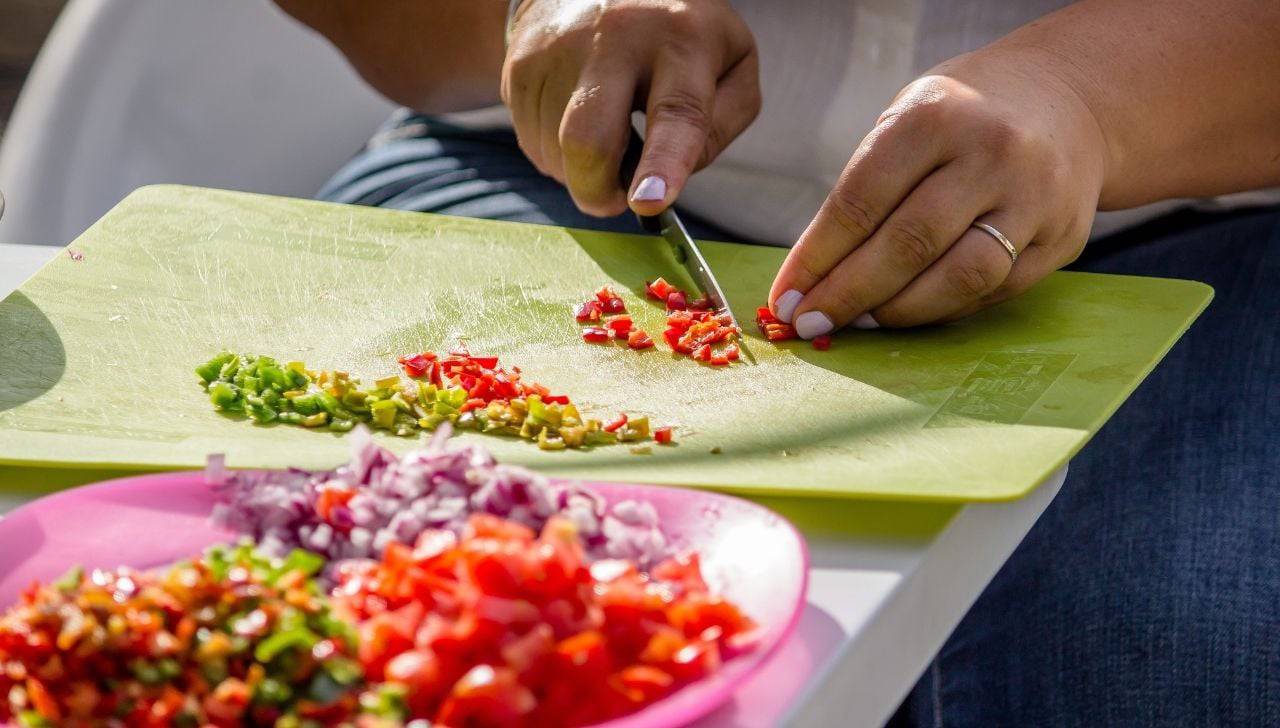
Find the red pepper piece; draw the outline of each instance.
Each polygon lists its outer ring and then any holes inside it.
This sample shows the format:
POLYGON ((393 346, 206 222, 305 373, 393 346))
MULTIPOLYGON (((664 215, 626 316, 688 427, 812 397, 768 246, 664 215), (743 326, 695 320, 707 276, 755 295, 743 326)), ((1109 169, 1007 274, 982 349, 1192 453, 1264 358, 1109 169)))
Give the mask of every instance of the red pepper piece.
POLYGON ((661 277, 651 282, 646 284, 646 294, 656 300, 665 302, 671 292, 677 290, 661 277))
POLYGON ((631 332, 627 338, 627 343, 630 348, 638 350, 654 347, 654 343, 647 333, 638 329, 631 332))
POLYGON ((592 343, 600 343, 607 342, 610 337, 610 331, 606 329, 598 327, 587 327, 582 330, 582 336, 583 340, 592 343))
POLYGON ((431 362, 426 355, 422 353, 399 358, 398 361, 402 366, 408 377, 415 378, 421 378, 428 372, 431 362))
POLYGON ((576 307, 574 311, 575 319, 580 323, 599 321, 602 315, 603 307, 599 301, 591 300, 583 303, 576 307))
POLYGON ((627 424, 628 420, 628 416, 624 413, 620 413, 617 419, 603 427, 604 431, 609 432, 615 432, 627 424))
POLYGON ((496 368, 498 361, 498 357, 471 357, 471 361, 486 369, 492 369, 496 368))
POLYGON ((764 327, 763 332, 769 341, 779 341, 788 340, 796 338, 796 334, 794 328, 789 325, 780 323, 768 324, 764 327))
POLYGON ((739 359, 740 355, 740 348, 735 344, 731 344, 725 348, 722 353, 728 361, 735 361, 739 359))
POLYGON ((485 400, 480 398, 471 398, 466 401, 458 411, 466 413, 465 412, 483 407, 487 404, 485 400))
POLYGON ((703 311, 711 309, 711 300, 705 295, 689 302, 689 308, 694 310, 703 311))
POLYGON ((712 357, 711 349, 711 345, 704 344, 696 349, 692 355, 697 360, 705 362, 710 362, 712 357))
POLYGON ((683 291, 675 290, 667 295, 666 304, 668 310, 686 310, 688 306, 687 296, 683 291))
POLYGON ((653 432, 653 437, 656 442, 660 444, 668 444, 672 442, 673 436, 673 428, 669 426, 656 428, 653 432))
POLYGON ((768 306, 757 307, 756 318, 757 323, 762 326, 769 323, 778 323, 779 321, 768 306))
POLYGON ((830 349, 831 345, 831 336, 827 335, 824 335, 813 338, 812 345, 815 350, 826 351, 830 349))
POLYGON ((667 328, 663 333, 663 337, 670 348, 677 351, 682 334, 682 330, 675 328, 667 328))
POLYGON ((566 395, 547 395, 542 398, 544 403, 551 404, 559 404, 566 405, 570 403, 570 398, 566 395))
POLYGON ((632 318, 626 314, 613 317, 606 322, 605 326, 614 332, 614 334, 620 338, 630 333, 633 326, 632 318))
POLYGON ((727 366, 730 362, 728 358, 722 354, 713 354, 708 362, 713 366, 727 366))

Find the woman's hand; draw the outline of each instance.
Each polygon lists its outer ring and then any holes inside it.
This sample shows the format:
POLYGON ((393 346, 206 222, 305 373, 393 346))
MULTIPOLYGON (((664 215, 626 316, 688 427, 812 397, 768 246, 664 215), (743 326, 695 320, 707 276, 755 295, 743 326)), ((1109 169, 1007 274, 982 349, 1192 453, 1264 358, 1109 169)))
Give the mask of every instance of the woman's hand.
POLYGON ((631 207, 640 214, 656 214, 675 201, 690 173, 708 164, 753 121, 759 109, 758 63, 753 36, 726 0, 525 0, 516 17, 502 76, 501 95, 511 112, 521 148, 539 170, 566 185, 579 208, 592 215, 613 216, 631 207), (630 191, 621 189, 618 170, 629 135, 631 111, 643 109, 647 117, 645 149, 630 191))
POLYGON ((772 287, 769 301, 777 317, 793 323, 801 337, 813 338, 850 324, 857 328, 907 327, 957 319, 1021 293, 1046 275, 1075 259, 1085 244, 1098 203, 1108 154, 1101 129, 1081 95, 1051 70, 1054 64, 1033 49, 992 47, 948 61, 903 90, 853 154, 834 190, 786 259, 772 287), (1017 263, 996 237, 972 225, 975 220, 995 227, 1018 249, 1017 263))

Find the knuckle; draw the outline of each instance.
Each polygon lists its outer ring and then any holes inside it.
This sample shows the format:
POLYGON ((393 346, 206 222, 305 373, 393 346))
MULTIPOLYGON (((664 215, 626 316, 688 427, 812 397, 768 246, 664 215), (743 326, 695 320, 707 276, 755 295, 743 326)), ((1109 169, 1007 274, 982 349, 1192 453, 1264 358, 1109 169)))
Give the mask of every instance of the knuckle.
POLYGON ((961 263, 948 268, 945 273, 946 284, 953 293, 962 299, 973 299, 980 298, 995 290, 1001 282, 995 271, 985 266, 975 263, 961 263))
POLYGON ((705 134, 711 132, 711 121, 708 109, 701 98, 692 92, 684 89, 674 88, 655 101, 652 112, 656 120, 682 123, 690 126, 705 134))
POLYGON ((914 270, 920 270, 926 267, 935 259, 937 234, 928 223, 912 220, 899 223, 886 233, 886 240, 890 254, 903 265, 914 270))
POLYGON ((860 240, 866 239, 874 232, 879 222, 879 217, 873 207, 846 185, 842 184, 835 187, 829 198, 829 206, 833 219, 852 236, 860 240))

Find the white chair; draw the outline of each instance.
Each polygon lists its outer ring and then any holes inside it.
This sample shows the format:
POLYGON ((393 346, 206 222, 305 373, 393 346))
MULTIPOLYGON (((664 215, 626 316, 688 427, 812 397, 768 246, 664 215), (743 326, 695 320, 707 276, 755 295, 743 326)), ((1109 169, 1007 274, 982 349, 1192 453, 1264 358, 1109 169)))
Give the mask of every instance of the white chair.
POLYGON ((268 0, 71 0, 37 59, 0 147, 0 187, 8 201, 0 225, 0 242, 66 244, 134 188, 151 183, 182 183, 304 197, 312 195, 331 173, 358 149, 393 107, 368 88, 328 43, 282 13, 268 0))

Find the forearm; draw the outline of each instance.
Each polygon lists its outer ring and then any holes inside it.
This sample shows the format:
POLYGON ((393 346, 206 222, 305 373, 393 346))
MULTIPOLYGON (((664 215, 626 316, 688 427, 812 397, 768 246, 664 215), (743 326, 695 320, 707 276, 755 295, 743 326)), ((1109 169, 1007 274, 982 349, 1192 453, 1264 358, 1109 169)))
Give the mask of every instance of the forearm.
POLYGON ((1043 60, 1045 67, 1061 77, 1093 112, 1107 145, 1106 171, 1099 205, 1103 209, 1125 208, 1166 198, 1207 196, 1280 184, 1280 5, 1276 0, 1222 0, 1213 4, 1194 0, 1084 0, 1015 31, 997 44, 1043 60))
POLYGON ((283 0, 275 0, 284 11, 315 30, 335 45, 368 83, 391 100, 426 113, 441 113, 464 110, 498 103, 500 74, 504 56, 503 35, 507 0, 283 0))

